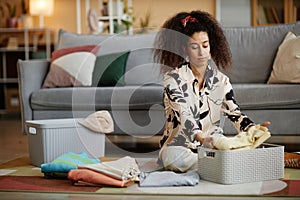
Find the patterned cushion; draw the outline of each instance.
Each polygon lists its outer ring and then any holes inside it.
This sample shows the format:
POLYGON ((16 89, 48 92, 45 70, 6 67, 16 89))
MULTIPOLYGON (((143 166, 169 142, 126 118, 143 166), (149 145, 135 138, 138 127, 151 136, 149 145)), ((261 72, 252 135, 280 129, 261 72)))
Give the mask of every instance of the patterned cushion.
POLYGON ((85 46, 79 46, 67 48, 60 49, 53 52, 51 62, 50 69, 43 84, 43 88, 63 87, 80 86, 91 86, 92 82, 92 75, 96 58, 95 56, 99 49, 99 46, 95 45, 87 45, 85 46))

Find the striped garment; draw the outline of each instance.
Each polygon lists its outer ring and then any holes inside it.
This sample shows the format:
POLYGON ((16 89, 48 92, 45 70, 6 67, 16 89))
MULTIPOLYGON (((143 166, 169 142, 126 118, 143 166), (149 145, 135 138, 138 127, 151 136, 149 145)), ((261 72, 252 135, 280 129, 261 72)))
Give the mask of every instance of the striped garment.
POLYGON ((56 158, 51 162, 50 163, 46 163, 41 165, 41 170, 43 173, 52 172, 62 172, 66 173, 73 169, 77 169, 77 166, 81 164, 91 164, 100 163, 100 160, 98 159, 93 158, 89 158, 87 154, 84 152, 78 154, 71 152, 67 152, 56 158))

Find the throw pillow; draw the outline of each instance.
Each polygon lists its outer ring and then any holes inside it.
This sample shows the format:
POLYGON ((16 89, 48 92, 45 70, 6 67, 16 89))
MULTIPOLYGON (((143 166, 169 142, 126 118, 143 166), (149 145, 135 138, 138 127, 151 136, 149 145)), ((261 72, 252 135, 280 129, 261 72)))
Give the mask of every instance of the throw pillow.
POLYGON ((127 52, 121 52, 103 55, 97 57, 96 60, 93 75, 92 82, 92 86, 96 87, 99 86, 108 86, 123 85, 125 84, 124 77, 124 73, 125 75, 127 61, 130 51, 125 51, 127 52))
POLYGON ((91 86, 92 82, 92 75, 96 58, 96 54, 100 47, 96 45, 86 45, 84 46, 79 46, 67 48, 60 49, 53 52, 52 55, 50 69, 45 79, 42 87, 45 88, 61 87, 80 86, 91 86))
POLYGON ((277 54, 275 58, 272 71, 268 81, 269 84, 274 83, 300 83, 300 36, 297 37, 294 33, 290 32, 288 32, 288 33, 279 47, 278 50, 277 54))

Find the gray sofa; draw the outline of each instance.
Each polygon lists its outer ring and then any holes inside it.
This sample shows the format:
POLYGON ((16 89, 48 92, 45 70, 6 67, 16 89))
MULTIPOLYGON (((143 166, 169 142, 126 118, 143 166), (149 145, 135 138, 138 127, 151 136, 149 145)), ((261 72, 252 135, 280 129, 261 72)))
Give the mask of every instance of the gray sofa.
MULTIPOLYGON (((76 87, 41 89, 41 86, 50 66, 50 62, 45 60, 30 60, 26 61, 20 60, 18 64, 19 82, 22 114, 23 126, 27 120, 80 117, 81 118, 97 110, 109 110, 114 120, 115 126, 114 134, 125 134, 140 136, 161 134, 164 126, 163 93, 162 81, 158 65, 153 63, 152 51, 155 33, 143 34, 110 36, 112 35, 91 35, 75 34, 60 29, 57 49, 74 46, 90 44, 100 44, 99 55, 129 50, 131 51, 127 61, 125 77, 126 86, 106 87, 76 87)), ((224 28, 233 55, 233 68, 227 74, 230 78, 233 85, 236 98, 243 112, 250 116, 255 122, 260 123, 268 120, 272 123, 269 127, 272 135, 300 135, 300 84, 267 84, 278 47, 289 30, 300 36, 300 21, 299 23, 262 27, 228 27, 224 28)), ((224 131, 230 134, 237 132, 228 120, 225 120, 224 131)))

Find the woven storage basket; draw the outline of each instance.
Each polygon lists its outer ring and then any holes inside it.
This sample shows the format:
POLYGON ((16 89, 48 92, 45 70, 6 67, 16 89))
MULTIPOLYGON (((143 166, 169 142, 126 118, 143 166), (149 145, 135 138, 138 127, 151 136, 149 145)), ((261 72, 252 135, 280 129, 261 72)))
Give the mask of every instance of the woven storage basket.
POLYGON ((226 151, 214 150, 201 147, 198 148, 198 171, 202 179, 223 184, 238 184, 242 183, 262 181, 279 179, 284 177, 284 146, 263 143, 259 148, 246 150, 232 150, 226 151))

